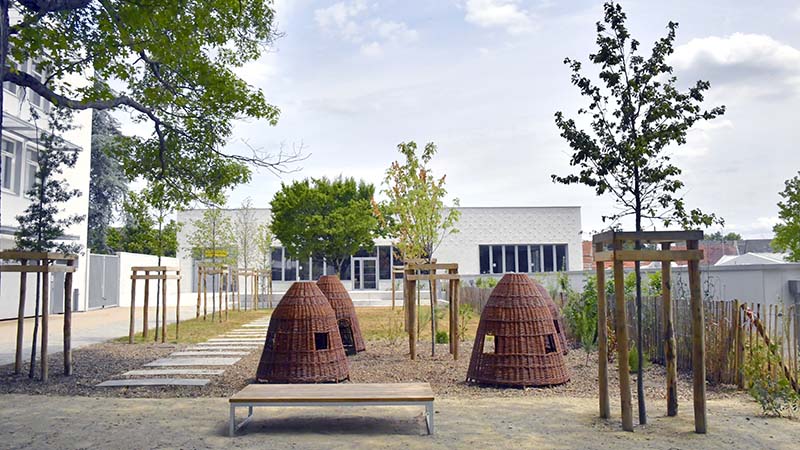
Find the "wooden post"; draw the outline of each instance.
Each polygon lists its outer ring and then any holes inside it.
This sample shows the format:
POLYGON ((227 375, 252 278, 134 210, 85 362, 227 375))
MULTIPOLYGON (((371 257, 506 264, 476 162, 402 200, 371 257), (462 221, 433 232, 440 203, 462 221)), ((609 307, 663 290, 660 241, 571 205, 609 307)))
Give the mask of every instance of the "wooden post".
POLYGON ((737 370, 736 379, 737 385, 740 389, 744 389, 745 386, 744 381, 744 324, 742 318, 748 304, 743 303, 737 310, 737 343, 736 354, 737 364, 736 362, 737 370))
MULTIPOLYGON (((662 293, 664 324, 664 346, 665 360, 667 376, 666 380, 667 396, 667 416, 676 416, 678 412, 677 379, 677 365, 676 342, 674 331, 674 316, 671 297, 671 261, 661 261, 661 273, 662 281, 661 285, 662 293)), ((669 251, 672 243, 666 242, 661 244, 662 250, 669 251)))
POLYGON ((131 285, 131 299, 130 306, 131 310, 130 313, 129 336, 129 344, 133 344, 135 335, 135 311, 136 285, 137 281, 135 277, 137 272, 132 270, 131 285))
MULTIPOLYGON (((431 321, 431 330, 432 334, 431 343, 431 357, 435 356, 436 332, 436 312, 435 310, 437 302, 436 297, 436 284, 435 279, 431 278, 429 280, 430 299, 431 321)), ((433 270, 434 275, 435 274, 436 270, 433 270)))
MULTIPOLYGON (((150 281, 147 277, 144 281, 145 285, 144 291, 143 318, 143 329, 142 334, 143 338, 147 338, 148 334, 148 326, 149 304, 149 289, 150 281)), ((149 276, 149 271, 145 271, 145 277, 149 276)))
POLYGON ((222 269, 219 269, 218 279, 219 283, 218 290, 219 297, 217 302, 218 306, 218 319, 220 323, 223 322, 222 311, 222 304, 223 280, 222 269))
POLYGON ((198 266, 197 292, 196 318, 199 318, 200 314, 201 298, 201 288, 202 274, 202 270, 201 266, 198 266))
POLYGON ((162 285, 162 321, 161 342, 165 344, 166 338, 166 332, 167 328, 166 324, 167 316, 167 272, 167 270, 160 271, 163 277, 161 281, 162 285))
POLYGON ((391 300, 392 310, 395 310, 395 297, 396 293, 395 280, 395 276, 394 267, 391 268, 391 273, 390 277, 391 281, 391 300))
POLYGON ((453 297, 454 319, 454 326, 453 333, 451 338, 453 342, 453 356, 454 360, 458 360, 460 339, 459 323, 460 295, 460 280, 456 279, 453 285, 454 289, 453 297))
MULTIPOLYGON (((456 319, 456 314, 454 314, 454 297, 453 293, 454 291, 453 286, 454 280, 448 280, 447 297, 448 301, 449 323, 448 321, 449 327, 448 333, 449 339, 449 351, 452 356, 454 353, 454 327, 456 319)), ((452 270, 448 270, 448 274, 452 274, 452 270)))
MULTIPOLYGON (((599 394, 599 416, 604 419, 610 418, 610 404, 608 386, 608 352, 607 319, 606 291, 605 284, 605 267, 604 262, 596 262, 597 295, 598 299, 598 321, 597 325, 598 341, 598 372, 599 394)), ((597 244, 594 251, 602 251, 603 249, 601 244, 597 244)))
POLYGON ((414 270, 407 269, 405 272, 405 285, 404 294, 406 299, 408 312, 408 329, 409 343, 410 359, 415 361, 416 357, 417 322, 416 297, 416 281, 408 280, 408 276, 414 273, 414 270))
POLYGON ((207 283, 205 270, 204 268, 202 273, 203 295, 203 317, 204 321, 207 320, 207 283))
POLYGON ((47 259, 43 259, 42 267, 43 267, 41 296, 42 302, 42 324, 41 347, 40 356, 41 362, 40 366, 41 372, 41 380, 47 383, 49 374, 47 356, 49 325, 49 293, 50 289, 49 282, 49 262, 47 259))
MULTIPOLYGON (((692 358, 693 392, 695 432, 702 434, 707 433, 706 399, 706 389, 705 380, 706 376, 705 357, 705 342, 704 319, 703 300, 701 294, 701 280, 698 260, 689 260, 688 265, 692 319, 692 358)), ((687 250, 698 250, 698 241, 690 239, 687 243, 687 250)))
POLYGON ((227 321, 230 307, 229 299, 229 295, 230 285, 229 287, 230 277, 226 271, 223 275, 224 279, 224 295, 225 317, 225 321, 227 321))
MULTIPOLYGON (((633 426, 629 369, 628 358, 628 338, 626 318, 626 302, 624 288, 624 269, 623 262, 615 259, 614 264, 615 300, 615 322, 617 345, 621 408, 622 418, 622 428, 626 431, 633 431, 633 426)), ((621 249, 621 245, 616 242, 614 244, 615 251, 621 249)))
POLYGON ((180 287, 181 289, 180 283, 181 279, 180 275, 180 271, 175 272, 177 276, 176 283, 176 296, 177 294, 176 303, 176 344, 179 339, 179 334, 180 312, 180 287))
POLYGON ((245 267, 244 278, 244 285, 245 293, 244 291, 245 303, 245 311, 249 310, 248 309, 247 289, 248 287, 248 277, 246 268, 245 267))
MULTIPOLYGON (((15 365, 14 371, 15 375, 21 373, 23 361, 24 320, 25 316, 26 288, 27 272, 20 272, 20 284, 19 297, 18 316, 17 327, 15 365)), ((28 261, 23 258, 20 262, 22 266, 26 266, 28 261)))
MULTIPOLYGON (((71 330, 72 304, 72 295, 73 273, 69 271, 65 273, 64 290, 64 308, 63 331, 63 345, 64 367, 64 372, 65 376, 71 376, 72 374, 71 330)), ((74 267, 75 260, 68 260, 66 265, 70 268, 74 267)))

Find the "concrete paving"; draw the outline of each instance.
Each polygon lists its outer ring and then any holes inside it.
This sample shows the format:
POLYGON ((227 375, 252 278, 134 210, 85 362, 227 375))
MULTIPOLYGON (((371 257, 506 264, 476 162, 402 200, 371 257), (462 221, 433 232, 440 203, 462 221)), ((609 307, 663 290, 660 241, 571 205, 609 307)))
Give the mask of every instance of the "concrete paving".
POLYGON ((183 351, 170 354, 170 357, 191 357, 214 356, 242 356, 247 355, 251 352, 239 351, 183 351))
POLYGON ((177 375, 220 375, 224 373, 224 369, 193 369, 179 368, 177 369, 145 369, 133 370, 123 373, 122 376, 144 376, 177 375))
POLYGON ((173 378, 154 378, 150 379, 132 379, 110 380, 97 384, 97 387, 113 387, 136 386, 204 386, 209 383, 210 379, 189 379, 183 378, 179 379, 173 378))
MULTIPOLYGON (((74 312, 72 318, 72 348, 75 349, 128 335, 130 318, 130 307, 114 307, 86 312, 74 312)), ((13 363, 15 358, 17 320, 0 321, 0 365, 13 363)), ((50 315, 49 320, 49 343, 48 350, 50 354, 62 351, 63 345, 63 315, 50 315)), ((26 361, 30 358, 33 327, 33 318, 24 320, 24 331, 23 352, 26 361)), ((194 318, 195 306, 181 306, 181 317, 194 318)), ((140 333, 142 326, 143 308, 137 308, 136 315, 136 330, 140 333)), ((175 307, 167 307, 167 323, 173 323, 175 319, 175 307)), ((149 326, 154 328, 155 308, 149 308, 149 326)))
POLYGON ((252 350, 260 347, 256 345, 235 345, 231 346, 203 346, 191 347, 186 350, 193 351, 216 351, 239 350, 252 350))
POLYGON ((150 367, 195 366, 201 367, 206 366, 228 366, 233 365, 241 359, 237 357, 226 358, 222 357, 210 357, 200 358, 181 357, 177 358, 162 358, 146 364, 143 366, 150 367))

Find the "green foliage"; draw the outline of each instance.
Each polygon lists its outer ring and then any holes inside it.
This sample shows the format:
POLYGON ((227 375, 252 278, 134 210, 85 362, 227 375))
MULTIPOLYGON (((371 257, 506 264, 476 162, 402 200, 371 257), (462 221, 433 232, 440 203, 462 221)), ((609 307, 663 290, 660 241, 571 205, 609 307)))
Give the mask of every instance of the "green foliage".
POLYGON ((582 293, 578 294, 572 291, 567 283, 567 302, 563 310, 564 317, 567 327, 571 334, 581 345, 587 355, 595 349, 597 344, 597 303, 598 301, 596 276, 588 276, 585 281, 582 293))
POLYGON ((50 76, 43 83, 21 70, 8 71, 5 81, 27 87, 55 105, 67 108, 105 110, 123 107, 134 121, 152 124, 152 133, 148 136, 130 138, 127 148, 116 153, 129 177, 141 176, 147 181, 163 180, 167 188, 166 197, 181 204, 198 196, 219 201, 224 188, 250 179, 249 163, 279 169, 286 160, 284 154, 272 156, 255 151, 253 156, 237 155, 231 158, 221 152, 232 133, 234 119, 245 117, 263 119, 270 124, 276 123, 280 111, 267 102, 262 91, 252 86, 238 75, 242 66, 258 59, 275 37, 275 14, 271 0, 220 0, 137 2, 118 0, 88 1, 17 1, 3 2, 4 13, 14 10, 7 46, 1 50, 18 61, 46 55, 39 67, 50 76), (68 79, 83 78, 90 73, 88 86, 76 87, 68 79))
POLYGON ((106 111, 93 111, 92 116, 91 162, 89 194, 88 231, 88 247, 95 253, 110 253, 111 249, 107 243, 109 227, 117 211, 121 210, 121 206, 128 189, 127 182, 122 165, 112 154, 123 138, 119 130, 119 123, 106 111))
POLYGON ((382 325, 384 337, 392 343, 396 344, 406 336, 404 328, 404 319, 403 310, 397 309, 387 316, 387 321, 382 325))
POLYGON ((256 261, 257 247, 258 229, 252 204, 252 200, 248 197, 242 203, 236 214, 234 221, 235 238, 238 252, 238 266, 245 268, 251 268, 256 261))
POLYGON ((164 223, 165 217, 155 212, 147 201, 147 192, 140 193, 129 192, 122 205, 124 222, 123 227, 115 228, 109 228, 107 234, 107 245, 110 250, 116 252, 127 252, 174 257, 177 253, 177 234, 179 226, 174 220, 164 223), (159 221, 163 222, 160 235, 159 233, 159 221))
POLYGON ((477 277, 475 281, 476 287, 484 289, 489 288, 494 288, 498 284, 498 280, 493 277, 477 277))
POLYGON ((67 180, 62 177, 65 168, 73 168, 77 162, 78 152, 68 146, 60 136, 71 128, 70 121, 71 115, 69 111, 57 108, 51 114, 49 120, 50 128, 49 133, 42 133, 39 137, 38 168, 33 186, 26 194, 32 200, 22 215, 16 216, 20 227, 15 233, 15 242, 17 249, 25 251, 50 252, 54 251, 69 254, 79 253, 82 249, 80 244, 62 240, 67 228, 82 221, 85 217, 78 215, 63 217, 61 205, 82 194, 78 189, 69 189, 67 180))
POLYGON ((449 336, 447 331, 437 331, 436 334, 436 343, 439 344, 445 344, 449 342, 449 336))
POLYGON ((234 256, 231 251, 236 246, 230 219, 219 207, 204 209, 202 218, 191 221, 195 230, 187 237, 190 246, 187 250, 192 251, 198 257, 213 264, 227 264, 231 262, 234 256))
POLYGON ((779 195, 784 199, 778 203, 780 223, 776 224, 773 228, 775 236, 772 242, 772 247, 776 251, 789 253, 787 259, 794 262, 800 262, 800 171, 798 175, 790 179, 785 181, 785 189, 779 195))
POLYGON ((578 172, 564 176, 552 175, 554 182, 566 184, 584 184, 594 189, 597 195, 611 194, 619 206, 617 212, 602 218, 613 223, 626 216, 635 216, 636 231, 641 231, 641 219, 663 221, 666 226, 675 221, 684 227, 722 223, 721 219, 696 209, 688 211, 679 192, 685 185, 678 177, 682 171, 670 162, 672 157, 666 150, 685 143, 688 130, 698 121, 712 119, 725 113, 723 106, 705 110, 700 106, 710 85, 707 81, 699 81, 685 92, 679 91, 672 67, 666 62, 674 50, 673 45, 678 24, 670 21, 667 36, 656 41, 649 58, 639 54, 640 43, 631 37, 625 23, 627 18, 619 4, 609 2, 604 5, 604 19, 596 25, 598 50, 588 57, 599 72, 600 84, 583 75, 581 62, 567 58, 565 62, 572 71, 571 81, 589 101, 589 107, 578 109, 578 115, 586 115, 591 125, 589 130, 580 129, 574 119, 567 119, 562 112, 555 113, 555 122, 563 137, 574 151, 570 163, 578 172))
MULTIPOLYGON (((652 296, 661 296, 662 290, 662 278, 661 271, 657 271, 648 275, 646 285, 646 291, 647 295, 652 296)), ((669 264, 669 262, 662 262, 662 264, 669 264)))
POLYGON ((721 231, 718 231, 705 235, 705 240, 712 241, 737 241, 742 240, 742 236, 740 234, 733 232, 729 232, 725 234, 721 231))
POLYGON ((375 245, 373 240, 378 231, 378 220, 373 213, 372 205, 374 192, 374 186, 361 181, 357 183, 355 179, 338 177, 332 180, 327 178, 311 179, 296 181, 289 185, 283 184, 280 191, 276 193, 271 203, 273 217, 272 230, 276 238, 283 244, 288 255, 297 260, 304 260, 310 257, 324 258, 340 271, 343 262, 362 248, 370 249, 375 245))
MULTIPOLYGON (((398 144, 398 150, 404 158, 404 162, 394 161, 386 172, 383 192, 388 198, 382 209, 393 219, 391 222, 384 220, 385 226, 389 227, 389 234, 395 238, 397 247, 403 259, 430 258, 446 236, 459 232, 455 227, 461 213, 456 208, 459 204, 458 198, 453 200, 454 208, 445 208, 444 199, 447 194, 445 187, 446 175, 436 179, 429 165, 438 148, 433 142, 427 143, 421 154, 417 155, 417 144, 413 141, 398 144)), ((380 208, 375 211, 380 213, 380 208)))
MULTIPOLYGON (((630 373, 634 373, 638 372, 639 364, 638 353, 636 348, 631 348, 628 353, 629 371, 630 373)), ((649 367, 650 361, 645 356, 644 361, 644 368, 649 367)))
POLYGON ((762 409, 762 413, 769 416, 794 416, 800 408, 800 395, 792 388, 791 384, 782 372, 778 371, 776 378, 772 377, 768 369, 769 365, 775 366, 780 364, 780 358, 773 354, 776 344, 772 343, 772 351, 762 344, 755 344, 745 361, 744 374, 748 384, 748 392, 758 402, 762 409))
POLYGON ((269 223, 262 223, 257 226, 254 241, 256 248, 256 267, 260 270, 267 270, 271 268, 271 260, 273 241, 273 235, 269 223))
POLYGON ((473 318, 475 313, 474 309, 471 304, 463 303, 459 305, 458 313, 459 321, 458 325, 459 327, 459 336, 461 340, 466 340, 467 333, 469 329, 470 324, 473 318))

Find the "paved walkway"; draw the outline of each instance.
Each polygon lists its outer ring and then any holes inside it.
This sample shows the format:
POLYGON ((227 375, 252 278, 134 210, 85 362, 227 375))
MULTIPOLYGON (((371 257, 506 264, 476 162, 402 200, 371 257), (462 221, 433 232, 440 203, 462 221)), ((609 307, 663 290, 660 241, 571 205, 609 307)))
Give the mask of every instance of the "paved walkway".
POLYGON ((210 382, 209 376, 218 376, 223 374, 225 369, 237 363, 243 356, 260 349, 264 342, 269 322, 269 315, 255 320, 238 328, 184 350, 175 351, 167 357, 147 363, 143 369, 129 371, 118 375, 97 385, 99 387, 152 386, 195 386, 202 387, 210 382))
MULTIPOLYGON (((72 335, 72 345, 74 349, 128 335, 129 330, 130 312, 130 307, 116 307, 86 312, 73 312, 72 335)), ((14 363, 17 327, 17 320, 0 321, 0 365, 14 363)), ((49 353, 62 352, 63 342, 63 315, 50 315, 49 320, 49 353)), ((33 318, 25 319, 24 332, 25 336, 23 353, 29 360, 33 325, 33 318)), ((191 305, 181 306, 181 317, 187 319, 194 318, 196 305, 191 305)), ((136 316, 137 322, 137 332, 141 331, 142 321, 142 308, 137 308, 136 316)), ((168 323, 173 323, 175 319, 175 307, 168 307, 168 323)), ((149 319, 150 324, 154 327, 155 308, 150 308, 149 319)))

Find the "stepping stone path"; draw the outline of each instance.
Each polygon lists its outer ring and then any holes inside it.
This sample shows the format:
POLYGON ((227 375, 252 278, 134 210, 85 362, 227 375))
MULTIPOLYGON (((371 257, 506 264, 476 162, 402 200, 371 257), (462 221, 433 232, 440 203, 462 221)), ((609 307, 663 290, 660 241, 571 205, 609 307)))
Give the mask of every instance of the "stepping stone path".
POLYGON ((243 357, 263 346, 269 324, 269 317, 246 324, 235 330, 231 330, 218 337, 183 350, 173 352, 167 357, 158 359, 144 365, 147 369, 133 370, 118 375, 125 378, 108 380, 96 385, 100 387, 159 386, 204 386, 210 382, 210 378, 196 378, 200 376, 219 376, 224 374, 225 367, 234 365, 243 357))

